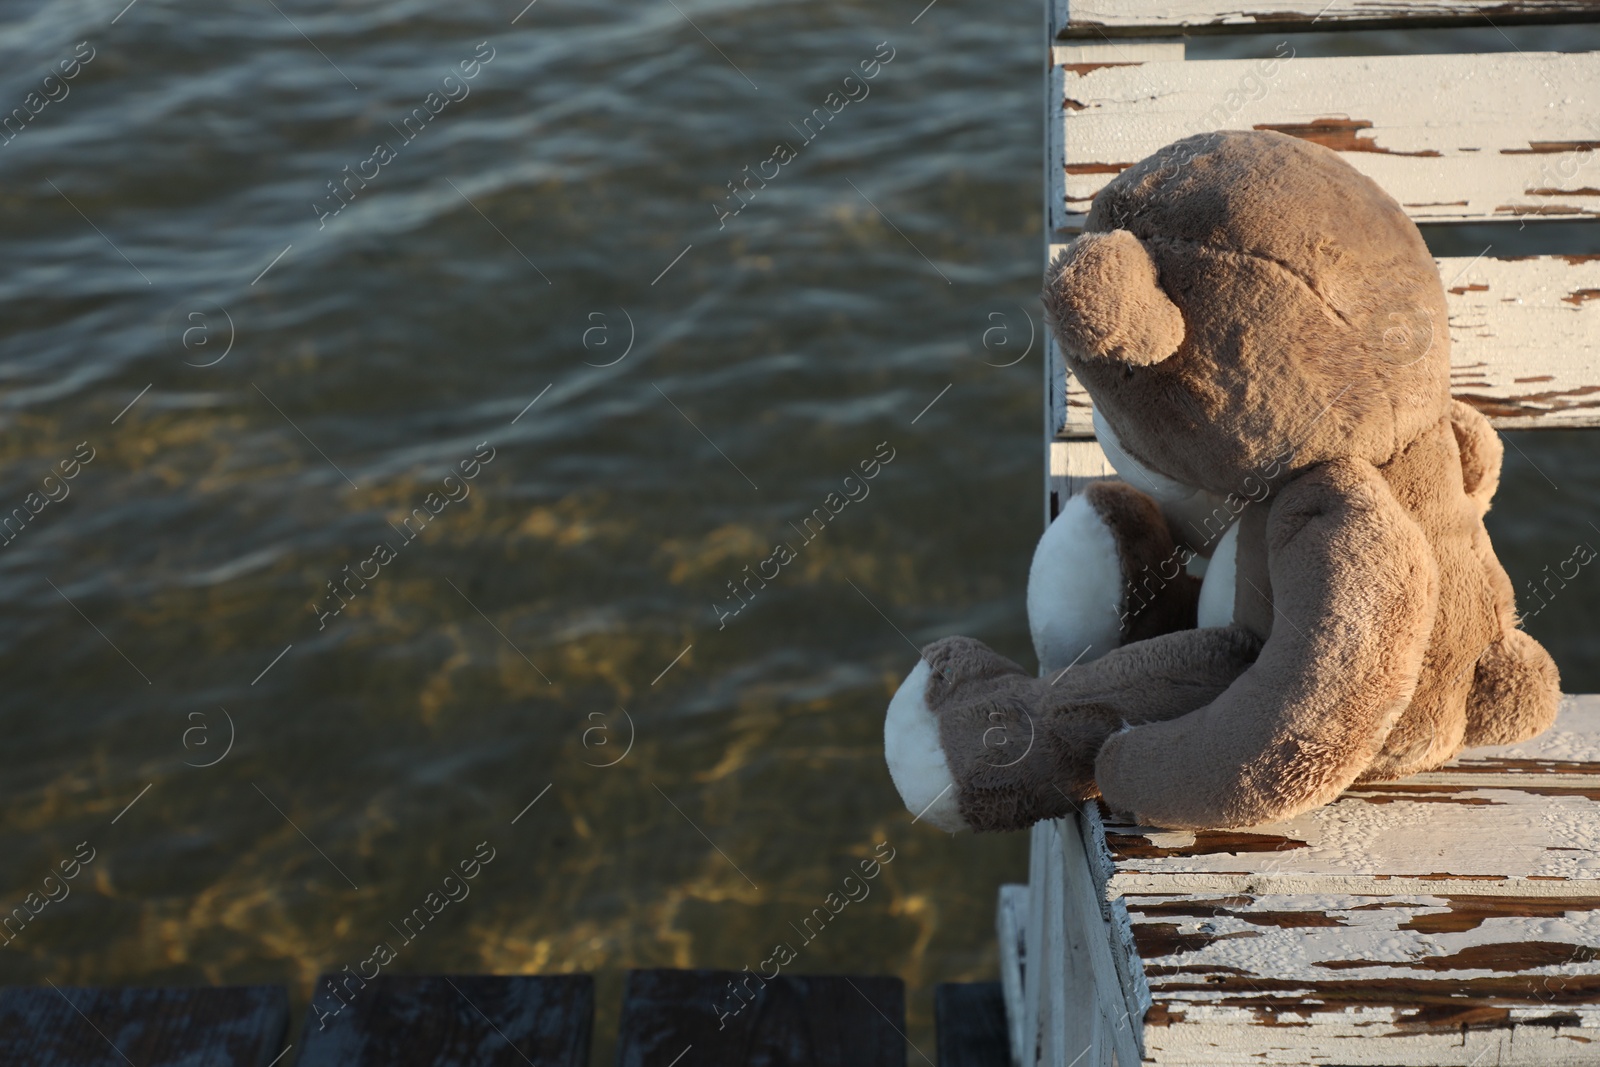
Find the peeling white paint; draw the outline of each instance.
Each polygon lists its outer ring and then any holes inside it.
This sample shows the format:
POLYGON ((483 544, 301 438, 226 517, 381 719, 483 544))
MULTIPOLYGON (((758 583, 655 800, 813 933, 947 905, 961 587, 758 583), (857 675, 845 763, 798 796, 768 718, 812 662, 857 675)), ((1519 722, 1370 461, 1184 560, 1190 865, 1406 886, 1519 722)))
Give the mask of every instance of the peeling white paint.
MULTIPOLYGON (((1090 804, 1080 819, 1035 828, 1035 884, 1060 886, 1048 907, 1031 910, 1020 938, 1034 960, 1088 951, 1070 931, 1088 912, 1069 904, 1086 886, 1102 903, 1095 918, 1114 967, 1081 966, 1098 984, 1114 974, 1141 1058, 1119 1055, 1118 1062, 1154 1064, 1582 1064, 1600 1064, 1600 796, 1588 781, 1600 741, 1600 697, 1568 697, 1551 732, 1518 745, 1476 749, 1421 782, 1374 783, 1295 819, 1228 832, 1175 832, 1124 825, 1090 804), (1068 826, 1084 837, 1079 861, 1060 846, 1068 826)), ((1110 1040, 1115 1005, 1101 993, 1084 1026, 1110 1040)), ((1031 1007, 1036 1025, 1048 1031, 1056 1007, 1049 1001, 1031 1007)), ((1066 1066, 1049 1054, 1040 1063, 1066 1066)))
POLYGON ((1483 222, 1517 217, 1590 218, 1600 215, 1600 182, 1589 180, 1600 167, 1583 146, 1598 139, 1591 126, 1600 110, 1600 54, 1510 52, 1281 59, 1264 76, 1261 59, 1127 63, 1109 58, 1093 69, 1061 74, 1061 95, 1049 106, 1049 121, 1062 126, 1063 160, 1075 173, 1051 166, 1050 227, 1056 231, 1080 229, 1091 198, 1124 167, 1181 138, 1211 130, 1309 126, 1324 120, 1351 124, 1347 131, 1321 135, 1350 164, 1376 181, 1417 220, 1483 222))
MULTIPOLYGON (((1388 23, 1395 29, 1410 23, 1483 26, 1483 9, 1472 4, 1442 0, 1289 0, 1275 0, 1256 9, 1223 0, 1050 0, 1052 29, 1096 37, 1102 33, 1153 36, 1229 28, 1241 32, 1277 32, 1289 25, 1300 29, 1314 24, 1318 30, 1335 31, 1353 24, 1388 23)), ((1539 0, 1535 3, 1496 3, 1490 10, 1498 23, 1506 24, 1517 9, 1537 9, 1546 19, 1566 15, 1580 22, 1591 9, 1581 0, 1539 0)))

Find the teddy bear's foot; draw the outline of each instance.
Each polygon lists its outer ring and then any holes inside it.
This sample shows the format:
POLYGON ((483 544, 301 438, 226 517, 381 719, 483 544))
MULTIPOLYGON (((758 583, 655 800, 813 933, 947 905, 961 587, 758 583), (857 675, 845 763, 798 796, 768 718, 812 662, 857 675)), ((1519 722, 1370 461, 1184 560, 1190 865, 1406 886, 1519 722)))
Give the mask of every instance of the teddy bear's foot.
MULTIPOLYGON (((962 785, 950 764, 942 718, 952 707, 975 700, 987 700, 991 706, 977 714, 976 744, 996 751, 995 762, 1009 760, 1015 722, 1030 717, 1026 687, 1015 684, 1037 682, 1018 665, 994 653, 977 640, 953 636, 926 646, 919 662, 892 698, 885 724, 885 750, 891 776, 908 810, 924 821, 951 832, 976 828, 963 816, 962 785)), ((961 780, 969 779, 970 746, 959 736, 954 740, 961 780)))
POLYGON ((909 674, 891 700, 885 723, 885 754, 891 777, 907 809, 938 828, 954 833, 967 828, 958 811, 954 780, 940 742, 938 720, 928 707, 926 696, 931 670, 925 658, 909 674))
POLYGON ((1125 583, 1113 531, 1090 501, 1088 492, 1072 495, 1039 540, 1031 563, 1027 591, 1027 610, 1034 647, 1043 673, 1058 672, 1077 660, 1097 658, 1120 644, 1125 583))
POLYGON ((992 652, 979 641, 955 636, 931 644, 891 701, 885 728, 885 749, 891 775, 907 807, 918 818, 948 831, 1013 829, 1061 812, 1057 810, 1040 811, 1025 821, 985 818, 993 804, 979 803, 980 818, 973 820, 971 799, 977 763, 994 764, 1009 781, 1011 767, 1027 757, 1032 746, 1030 705, 1035 702, 1030 689, 1040 683, 1016 664, 992 652))
POLYGON ((1030 629, 1042 672, 1049 676, 1076 663, 1092 661, 1124 643, 1194 626, 1199 582, 1184 571, 1184 554, 1175 544, 1159 507, 1147 494, 1120 482, 1099 482, 1070 498, 1040 539, 1030 569, 1027 598, 1030 629))
POLYGON ((886 727, 886 751, 892 775, 909 811, 941 828, 998 831, 1022 829, 1042 819, 1062 816, 1094 793, 1093 760, 1102 739, 1122 721, 1122 713, 1105 704, 1074 699, 1079 675, 1070 675, 1071 685, 1054 687, 972 639, 954 636, 926 646, 922 661, 893 698, 886 727))
POLYGON ((1560 706, 1560 683, 1557 668, 1546 650, 1523 630, 1511 629, 1492 644, 1478 661, 1467 711, 1468 718, 1464 746, 1511 744, 1536 735, 1552 724, 1560 706))

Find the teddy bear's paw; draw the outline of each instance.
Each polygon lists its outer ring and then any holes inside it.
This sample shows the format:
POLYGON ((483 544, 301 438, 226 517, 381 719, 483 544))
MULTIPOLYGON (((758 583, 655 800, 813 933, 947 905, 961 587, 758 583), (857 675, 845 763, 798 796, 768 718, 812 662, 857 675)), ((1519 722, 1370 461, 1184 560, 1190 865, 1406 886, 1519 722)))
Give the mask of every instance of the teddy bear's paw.
POLYGON ((890 702, 885 724, 885 753, 891 777, 906 807, 919 819, 951 833, 969 828, 959 813, 955 784, 941 744, 938 720, 928 706, 927 694, 932 673, 928 660, 924 657, 907 677, 890 702))

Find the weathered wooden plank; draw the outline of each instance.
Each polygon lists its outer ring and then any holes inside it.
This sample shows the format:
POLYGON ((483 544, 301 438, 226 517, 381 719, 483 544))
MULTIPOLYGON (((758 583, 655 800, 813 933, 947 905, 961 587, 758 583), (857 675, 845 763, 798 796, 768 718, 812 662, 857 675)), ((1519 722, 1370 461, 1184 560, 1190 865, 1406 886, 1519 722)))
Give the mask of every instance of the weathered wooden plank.
MULTIPOLYGON (((1600 427, 1600 255, 1437 260, 1449 303, 1452 356, 1452 393, 1484 413, 1499 429, 1600 427)), ((1594 176, 1600 185, 1599 166, 1594 176)))
MULTIPOLYGON (((1154 996, 1164 1001, 1180 990, 1195 1003, 1222 1003, 1203 983, 1205 973, 1277 980, 1279 992, 1308 984, 1388 981, 1397 989, 1431 990, 1438 979, 1484 976, 1498 980, 1482 984, 1484 1002, 1518 1003, 1542 983, 1524 981, 1531 975, 1600 978, 1600 897, 1549 900, 1518 897, 1454 897, 1423 894, 1372 896, 1250 894, 1218 897, 1186 894, 1126 896, 1136 947, 1154 996)), ((1566 1005, 1600 1023, 1600 1003, 1574 1000, 1583 990, 1600 991, 1600 980, 1565 983, 1561 997, 1546 1002, 1566 1005)), ((1447 1017, 1428 1020, 1448 1027, 1461 1020, 1447 1017)))
POLYGON ((1047 496, 1047 520, 1053 520, 1068 499, 1085 488, 1091 481, 1117 477, 1096 440, 1058 440, 1051 442, 1047 470, 1048 491, 1047 496))
POLYGON ((677 970, 630 970, 625 991, 616 1067, 670 1067, 683 1057, 683 1067, 699 1064, 744 1064, 757 1067, 906 1067, 903 983, 897 978, 881 976, 779 976, 766 982, 755 971, 677 970))
POLYGON ((1431 775, 1353 788, 1332 805, 1285 822, 1225 832, 1177 833, 1109 822, 1095 806, 1084 810, 1088 866, 1109 909, 1102 935, 1114 955, 1125 997, 1146 1004, 1139 1035, 1147 1064, 1274 1062, 1317 1064, 1600 1064, 1600 798, 1600 696, 1568 697, 1553 729, 1517 745, 1478 748, 1431 775))
MULTIPOLYGON (((1600 426, 1600 256, 1446 257, 1435 259, 1448 295, 1453 394, 1483 412, 1498 429, 1565 429, 1600 426)), ((1060 415, 1059 437, 1092 438, 1092 402, 1075 378, 1068 377, 1060 350, 1052 336, 1046 346, 1047 383, 1061 390, 1062 402, 1050 409, 1060 415)))
POLYGON ((1593 218, 1600 214, 1600 53, 1508 53, 1296 58, 1288 42, 1268 59, 1187 62, 1122 60, 1094 63, 1055 63, 1060 71, 1054 121, 1062 125, 1061 155, 1052 155, 1049 226, 1058 232, 1080 229, 1092 198, 1117 173, 1165 145, 1192 134, 1220 129, 1274 129, 1325 144, 1386 189, 1419 221, 1505 221, 1524 217, 1593 218))
POLYGON ((1077 1002, 1052 1000, 1048 978, 1050 971, 1045 962, 1055 954, 1067 952, 1060 924, 1048 902, 1064 875, 1051 865, 1050 835, 1056 831, 1050 823, 1042 822, 1030 828, 1029 894, 1025 928, 1025 959, 1030 962, 1023 971, 1025 1003, 1021 1021, 1021 1038, 1013 1042, 1013 1058, 1018 1067, 1031 1067, 1036 1061, 1045 1019, 1051 1011, 1065 1010, 1077 1002))
POLYGON ((1495 1049, 1504 1063, 1595 1063, 1599 1057, 1600 1008, 1600 897, 1560 900, 1503 897, 1283 895, 1185 896, 1125 896, 1139 959, 1154 999, 1144 1030, 1147 1055, 1156 1063, 1212 1062, 1203 1052, 1220 1042, 1241 1059, 1246 1049, 1306 1063, 1469 1063, 1495 1049))
POLYGON ((1293 819, 1240 831, 1164 832, 1110 821, 1105 832, 1116 867, 1104 890, 1110 894, 1156 891, 1235 892, 1270 889, 1279 892, 1314 892, 1332 887, 1352 894, 1433 888, 1453 894, 1521 894, 1552 898, 1600 891, 1600 851, 1594 840, 1600 824, 1600 799, 1595 796, 1540 796, 1509 789, 1404 793, 1354 788, 1332 804, 1293 819))
MULTIPOLYGON (((1012 1061, 1018 1067, 1074 1063, 1080 1067, 1103 1067, 1112 1057, 1112 1045, 1103 1039, 1106 1006, 1123 1002, 1106 946, 1098 944, 1096 892, 1075 840, 1064 844, 1063 837, 1074 829, 1060 819, 1037 823, 1031 830, 1030 879, 1025 916, 1013 912, 1012 923, 1023 921, 1024 960, 1033 961, 1022 969, 1022 1002, 1012 1001, 1012 1061), (1098 968, 1093 957, 1096 949, 1104 955, 1098 968), (1076 913, 1086 901, 1088 916, 1076 913)), ((1130 1014, 1121 1010, 1123 1036, 1131 1037, 1130 1014)))
POLYGON ((1092 805, 1084 809, 1091 867, 1106 899, 1132 893, 1253 893, 1366 894, 1429 893, 1447 896, 1518 896, 1548 898, 1600 896, 1600 787, 1586 781, 1600 742, 1600 696, 1568 697, 1553 730, 1520 745, 1478 749, 1422 782, 1377 783, 1351 788, 1334 803, 1291 819, 1240 830, 1177 832, 1130 825, 1092 805), (1576 781, 1551 770, 1523 769, 1529 780, 1487 785, 1477 775, 1510 773, 1506 768, 1534 768, 1554 762, 1575 764, 1576 781))
POLYGON ((522 1067, 532 1061, 543 1067, 587 1067, 593 1014, 593 980, 587 975, 519 976, 384 976, 365 982, 346 974, 323 975, 304 1029, 297 1067, 522 1067))
POLYGON ((972 983, 942 983, 935 987, 935 1011, 938 1067, 1007 1067, 1011 1059, 1005 1003, 1000 982, 976 982, 972 983))
POLYGON ((48 986, 0 988, 0 1064, 34 1067, 124 1067, 129 1061, 143 1067, 187 1067, 197 1064, 219 1067, 266 1067, 282 1050, 288 1018, 288 994, 276 986, 239 986, 200 988, 56 988, 48 986))
POLYGON ((1600 5, 1593 0, 1528 0, 1479 4, 1464 0, 1337 0, 1326 4, 1319 0, 1274 0, 1255 7, 1218 0, 1053 0, 1054 26, 1059 37, 1099 39, 1102 34, 1109 37, 1253 32, 1264 33, 1366 29, 1403 29, 1499 26, 1600 21, 1600 5))
POLYGON ((1068 1005, 1083 1004, 1089 1011, 1088 1026, 1073 1035, 1074 1039, 1061 1049, 1062 1055, 1044 1061, 1057 1064, 1070 1064, 1086 1044, 1091 1052, 1086 1063, 1109 1067, 1113 1064, 1138 1064, 1142 1055, 1138 1022, 1146 1010, 1137 986, 1131 990, 1121 981, 1105 931, 1110 909, 1105 907, 1087 860, 1079 819, 1051 820, 1064 886, 1059 920, 1064 926, 1073 981, 1062 991, 1068 1005))
MULTIPOLYGON (((1192 1008, 1175 1024, 1157 1023, 1146 1027, 1150 1067, 1213 1067, 1217 1065, 1270 1064, 1327 1065, 1334 1067, 1498 1067, 1593 1067, 1600 1060, 1592 1050, 1595 1030, 1585 1025, 1573 1025, 1569 1013, 1532 1007, 1511 1026, 1488 1029, 1458 1024, 1452 1032, 1412 1031, 1393 1024, 1391 1008, 1372 1009, 1360 1004, 1337 1006, 1339 1014, 1311 1027, 1292 1014, 1275 1015, 1271 1006, 1241 1004, 1236 1009, 1192 1008)), ((1457 984, 1453 993, 1442 982, 1434 997, 1473 998, 1472 988, 1457 984)), ((1436 1000, 1422 1006, 1420 1014, 1440 1003, 1436 1000)))
MULTIPOLYGON (((1039 957, 1045 1001, 1054 1010, 1041 1010, 1039 1024, 1040 1060, 1048 1064, 1065 1063, 1069 1057, 1094 1048, 1096 1012, 1091 997, 1074 997, 1073 993, 1095 989, 1092 967, 1087 965, 1082 939, 1073 937, 1069 879, 1058 825, 1048 824, 1045 842, 1044 945, 1039 957)), ((1102 1067, 1096 1061, 1088 1067, 1102 1067)))
POLYGON ((1024 972, 1027 965, 1026 946, 1026 920, 1028 905, 1028 885, 1002 885, 998 894, 997 925, 1002 994, 1007 1008, 1008 1032, 1008 1047, 1015 1050, 1023 1048, 1026 1012, 1024 992, 1025 986, 1024 972))

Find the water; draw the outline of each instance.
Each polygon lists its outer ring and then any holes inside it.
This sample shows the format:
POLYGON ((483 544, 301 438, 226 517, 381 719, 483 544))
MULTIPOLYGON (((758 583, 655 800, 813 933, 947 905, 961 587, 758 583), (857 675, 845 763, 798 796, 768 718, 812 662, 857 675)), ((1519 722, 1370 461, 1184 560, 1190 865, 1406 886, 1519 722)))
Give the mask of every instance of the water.
MULTIPOLYGON (((62 491, 0 552, 5 686, 0 883, 12 908, 83 841, 95 857, 0 955, 0 981, 15 983, 287 983, 303 1007, 315 976, 396 949, 385 973, 594 971, 601 979, 596 1062, 607 1061, 622 973, 630 966, 757 966, 780 940, 800 948, 792 972, 894 972, 909 982, 910 1039, 932 1057, 932 984, 995 975, 994 889, 1026 877, 1026 838, 952 838, 909 823, 881 763, 881 713, 921 642, 961 631, 1031 664, 1021 593, 1040 515, 1039 348, 1020 360, 1040 278, 1041 50, 1035 5, 893 4, 488 3, 63 3, 7 5, 5 107, 20 103, 84 41, 94 54, 1 152, 6 333, 0 502, 62 491), (791 930, 883 842, 894 857, 860 900, 806 945, 791 930), (796 527, 876 455, 871 489, 807 542, 796 527), (421 932, 399 925, 474 854, 494 857, 421 932), (751 599, 729 592, 783 541, 794 554, 751 599), (835 90, 856 95, 809 144, 796 127, 835 90), (732 215, 745 166, 771 177, 732 215), (795 158, 763 166, 786 140, 795 158)), ((1517 436, 1492 530, 1518 586, 1592 537, 1600 466, 1577 434, 1517 436)), ((1532 621, 1577 690, 1600 687, 1593 596, 1576 587, 1532 621)), ((1335 47, 1405 49, 1424 35, 1364 36, 1335 47)), ((1576 36, 1521 30, 1521 47, 1584 47, 1576 36)), ((1506 48, 1485 30, 1471 47, 1506 48)))

